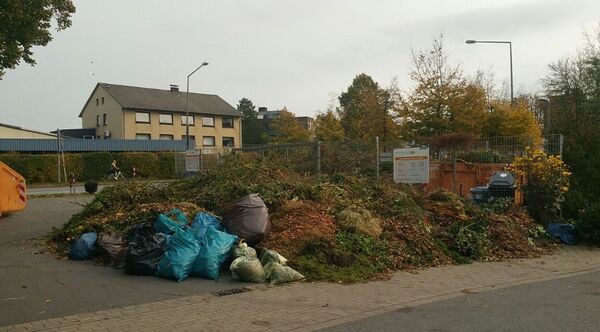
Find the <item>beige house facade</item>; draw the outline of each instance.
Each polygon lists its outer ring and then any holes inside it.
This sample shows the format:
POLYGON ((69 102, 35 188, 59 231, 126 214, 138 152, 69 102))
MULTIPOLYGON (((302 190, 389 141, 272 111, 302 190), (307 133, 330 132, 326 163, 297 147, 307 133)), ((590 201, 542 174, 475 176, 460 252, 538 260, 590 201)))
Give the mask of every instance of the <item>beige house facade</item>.
POLYGON ((57 136, 50 133, 46 133, 38 131, 26 129, 16 126, 5 124, 0 123, 0 138, 19 139, 55 139, 57 136))
POLYGON ((186 123, 188 124, 190 139, 195 142, 195 148, 200 149, 232 147, 241 147, 241 113, 217 95, 189 93, 189 118, 186 118, 186 93, 173 86, 168 90, 154 89, 102 83, 98 83, 80 113, 83 128, 95 128, 96 139, 142 139, 165 140, 186 140, 186 123))

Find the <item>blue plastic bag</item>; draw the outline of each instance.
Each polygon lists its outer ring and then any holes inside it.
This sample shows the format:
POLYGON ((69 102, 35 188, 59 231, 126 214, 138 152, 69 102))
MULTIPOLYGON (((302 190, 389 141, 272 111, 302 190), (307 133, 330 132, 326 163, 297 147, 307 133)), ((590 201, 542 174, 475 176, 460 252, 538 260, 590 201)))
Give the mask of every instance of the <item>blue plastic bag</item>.
POLYGON ((220 222, 218 218, 213 215, 205 212, 199 212, 196 216, 192 222, 191 227, 197 232, 198 238, 201 243, 205 237, 206 229, 210 226, 219 231, 225 231, 224 226, 220 222))
POLYGON ((215 280, 219 278, 221 266, 225 260, 229 257, 231 249, 238 240, 238 237, 218 230, 211 226, 208 226, 205 231, 205 235, 202 242, 201 240, 200 251, 194 263, 192 274, 191 275, 215 280))
POLYGON ((191 272, 200 249, 200 247, 194 230, 188 228, 186 229, 176 229, 174 234, 171 239, 166 252, 158 264, 156 275, 161 277, 173 279, 177 281, 182 281, 186 279, 191 272))
POLYGON ((188 225, 188 221, 184 213, 178 209, 174 209, 165 214, 159 214, 159 215, 155 223, 155 228, 156 232, 170 235, 174 234, 176 229, 184 228, 188 225), (171 217, 175 217, 175 220, 171 219, 171 217))
POLYGON ((574 245, 576 243, 576 239, 575 226, 571 224, 549 223, 547 227, 547 232, 552 236, 559 239, 566 244, 570 245, 574 245))
POLYGON ((96 240, 97 240, 97 232, 88 232, 90 233, 85 233, 71 245, 69 253, 69 257, 73 260, 83 260, 91 258, 93 254, 96 240))

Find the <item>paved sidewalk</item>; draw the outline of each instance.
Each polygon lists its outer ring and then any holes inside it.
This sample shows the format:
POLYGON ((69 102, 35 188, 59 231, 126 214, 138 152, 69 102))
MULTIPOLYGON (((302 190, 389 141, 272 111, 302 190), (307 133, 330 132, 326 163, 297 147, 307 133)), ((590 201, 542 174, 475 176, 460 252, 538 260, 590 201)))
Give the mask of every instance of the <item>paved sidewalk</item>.
POLYGON ((561 248, 553 255, 535 259, 521 259, 495 263, 477 263, 466 265, 434 268, 416 272, 397 272, 390 280, 351 285, 342 285, 327 283, 296 283, 277 287, 261 286, 252 287, 252 291, 224 296, 209 294, 176 299, 39 321, 0 328, 3 331, 97 331, 107 330, 157 331, 175 327, 180 331, 230 331, 266 331, 313 330, 336 325, 410 306, 438 301, 444 299, 505 287, 544 280, 549 280, 586 272, 600 270, 600 250, 583 248, 561 248))

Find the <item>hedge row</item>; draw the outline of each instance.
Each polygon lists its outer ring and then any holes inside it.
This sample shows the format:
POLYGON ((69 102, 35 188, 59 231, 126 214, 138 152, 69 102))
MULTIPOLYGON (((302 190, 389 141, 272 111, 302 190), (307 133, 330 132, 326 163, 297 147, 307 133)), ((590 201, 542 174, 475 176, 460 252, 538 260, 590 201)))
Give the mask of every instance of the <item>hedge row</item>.
MULTIPOLYGON (((100 180, 104 178, 111 165, 112 160, 116 160, 118 166, 126 177, 132 177, 132 168, 135 164, 139 178, 162 179, 173 178, 177 176, 175 162, 177 154, 169 152, 159 153, 148 153, 144 152, 132 153, 93 152, 78 154, 65 154, 65 163, 67 174, 73 173, 77 181, 81 182, 89 180, 100 180)), ((27 183, 51 183, 57 181, 57 155, 43 154, 0 154, 0 160, 25 177, 27 183)))

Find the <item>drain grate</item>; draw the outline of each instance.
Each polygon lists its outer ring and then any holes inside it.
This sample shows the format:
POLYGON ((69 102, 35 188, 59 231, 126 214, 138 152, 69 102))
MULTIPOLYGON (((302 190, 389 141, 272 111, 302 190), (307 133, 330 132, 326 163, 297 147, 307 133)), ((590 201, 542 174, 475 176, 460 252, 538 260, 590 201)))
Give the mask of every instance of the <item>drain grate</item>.
POLYGON ((237 288, 229 289, 215 292, 211 293, 219 297, 224 296, 238 294, 252 291, 252 289, 244 287, 245 288, 237 288))

